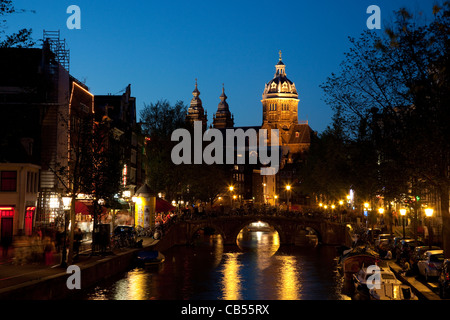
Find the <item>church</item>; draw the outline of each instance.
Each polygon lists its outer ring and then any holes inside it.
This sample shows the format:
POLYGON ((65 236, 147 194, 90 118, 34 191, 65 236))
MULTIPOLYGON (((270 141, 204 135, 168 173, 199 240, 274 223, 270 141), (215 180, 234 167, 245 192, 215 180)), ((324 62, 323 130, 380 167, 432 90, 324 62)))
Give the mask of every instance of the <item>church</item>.
MULTIPOLYGON (((309 147, 311 135, 316 133, 310 128, 308 121, 298 121, 298 112, 299 96, 294 82, 287 78, 286 71, 286 66, 282 60, 281 50, 278 62, 275 66, 275 73, 273 79, 266 83, 262 95, 263 124, 249 127, 234 127, 234 117, 226 100, 225 88, 223 87, 216 113, 214 114, 211 128, 221 129, 236 129, 240 128, 244 130, 251 128, 258 130, 263 129, 277 129, 279 133, 280 159, 280 170, 274 175, 269 176, 260 174, 260 166, 246 164, 242 165, 234 165, 232 187, 234 195, 237 203, 253 203, 275 205, 287 204, 292 210, 297 205, 309 205, 309 197, 296 192, 295 184, 299 183, 299 178, 296 172, 296 164, 304 160, 305 154, 309 147)), ((196 81, 192 99, 186 115, 186 121, 201 121, 205 131, 207 128, 207 115, 200 98, 200 92, 196 81)))

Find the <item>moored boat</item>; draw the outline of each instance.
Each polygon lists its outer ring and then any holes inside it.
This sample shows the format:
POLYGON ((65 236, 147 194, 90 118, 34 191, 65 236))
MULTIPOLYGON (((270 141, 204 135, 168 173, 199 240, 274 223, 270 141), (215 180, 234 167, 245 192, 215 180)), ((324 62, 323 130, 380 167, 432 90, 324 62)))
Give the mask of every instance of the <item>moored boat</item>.
POLYGON ((379 256, 376 252, 369 248, 365 246, 360 246, 343 251, 343 252, 339 260, 339 264, 342 271, 346 279, 352 279, 353 275, 359 271, 364 266, 375 265, 379 260, 379 256))
POLYGON ((409 286, 404 284, 396 278, 394 273, 389 269, 376 266, 376 268, 367 268, 363 266, 358 272, 353 275, 355 286, 357 293, 361 294, 372 300, 418 300, 418 299, 409 286))
POLYGON ((157 251, 151 251, 145 250, 147 251, 140 251, 137 253, 136 260, 139 265, 149 266, 153 265, 157 265, 161 264, 165 261, 165 257, 161 252, 157 251))

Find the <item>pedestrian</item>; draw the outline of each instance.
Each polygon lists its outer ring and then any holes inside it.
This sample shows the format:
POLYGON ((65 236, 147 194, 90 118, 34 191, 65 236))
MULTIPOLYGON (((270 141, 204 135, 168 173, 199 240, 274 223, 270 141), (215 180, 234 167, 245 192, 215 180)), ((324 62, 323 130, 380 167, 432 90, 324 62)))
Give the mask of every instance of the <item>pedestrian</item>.
POLYGON ((77 259, 79 256, 79 254, 81 243, 83 236, 83 232, 82 234, 81 228, 78 228, 75 233, 74 236, 74 249, 75 257, 73 258, 77 259))
POLYGON ((52 265, 53 263, 53 252, 55 251, 55 247, 53 242, 49 236, 46 236, 44 239, 44 255, 45 265, 48 266, 52 265))
POLYGON ((403 272, 405 276, 412 276, 412 270, 409 262, 407 261, 406 260, 403 266, 402 271, 403 272))
POLYGON ((11 246, 12 242, 12 236, 5 236, 7 237, 3 237, 1 240, 3 252, 3 258, 7 260, 9 248, 11 246))
POLYGON ((388 250, 385 257, 383 258, 386 260, 391 260, 392 258, 392 252, 389 250, 388 250))

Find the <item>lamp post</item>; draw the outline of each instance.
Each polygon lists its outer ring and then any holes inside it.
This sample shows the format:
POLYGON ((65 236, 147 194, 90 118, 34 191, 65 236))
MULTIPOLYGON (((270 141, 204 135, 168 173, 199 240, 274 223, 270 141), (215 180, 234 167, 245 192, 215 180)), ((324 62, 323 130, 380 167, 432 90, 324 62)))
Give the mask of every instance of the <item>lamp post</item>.
POLYGON ((402 216, 403 232, 403 238, 404 240, 406 236, 405 233, 405 221, 406 209, 402 208, 401 210, 400 208, 400 215, 402 216))
POLYGON ((342 224, 343 220, 343 206, 344 202, 343 200, 339 200, 339 222, 341 222, 342 224))
POLYGON ((267 204, 266 189, 267 184, 265 183, 263 183, 263 190, 264 204, 267 204))
POLYGON ((234 188, 233 186, 229 186, 230 196, 230 205, 232 209, 233 206, 232 193, 234 189, 234 188))
POLYGON ((60 266, 65 268, 66 266, 67 268, 67 260, 66 262, 67 256, 67 245, 66 241, 67 237, 67 211, 70 210, 72 198, 73 197, 67 196, 62 197, 62 198, 64 209, 64 231, 63 248, 62 253, 61 262, 60 266))
POLYGON ((384 219, 385 218, 381 219, 383 217, 384 213, 384 210, 385 212, 384 208, 379 208, 378 211, 380 215, 380 226, 382 222, 384 226, 384 219))
POLYGON ((370 205, 368 202, 365 202, 363 205, 364 209, 363 211, 363 215, 366 219, 366 226, 368 229, 369 218, 368 214, 368 210, 370 205))
POLYGON ((287 199, 288 211, 290 211, 290 193, 291 187, 290 185, 286 185, 287 195, 287 199))
POLYGON ((425 211, 425 215, 427 216, 428 220, 428 236, 429 248, 431 251, 432 246, 431 237, 431 220, 434 210, 431 208, 426 208, 425 211))

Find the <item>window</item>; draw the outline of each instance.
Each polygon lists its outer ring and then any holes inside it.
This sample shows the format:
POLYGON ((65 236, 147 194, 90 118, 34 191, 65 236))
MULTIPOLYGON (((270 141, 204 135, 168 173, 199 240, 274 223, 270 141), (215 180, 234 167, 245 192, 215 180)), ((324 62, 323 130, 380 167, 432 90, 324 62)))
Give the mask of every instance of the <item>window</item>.
POLYGON ((16 191, 17 181, 17 171, 4 171, 0 172, 0 191, 5 192, 14 192, 16 191))
POLYGON ((132 149, 131 152, 131 158, 130 160, 132 164, 136 164, 137 154, 136 150, 132 149))

